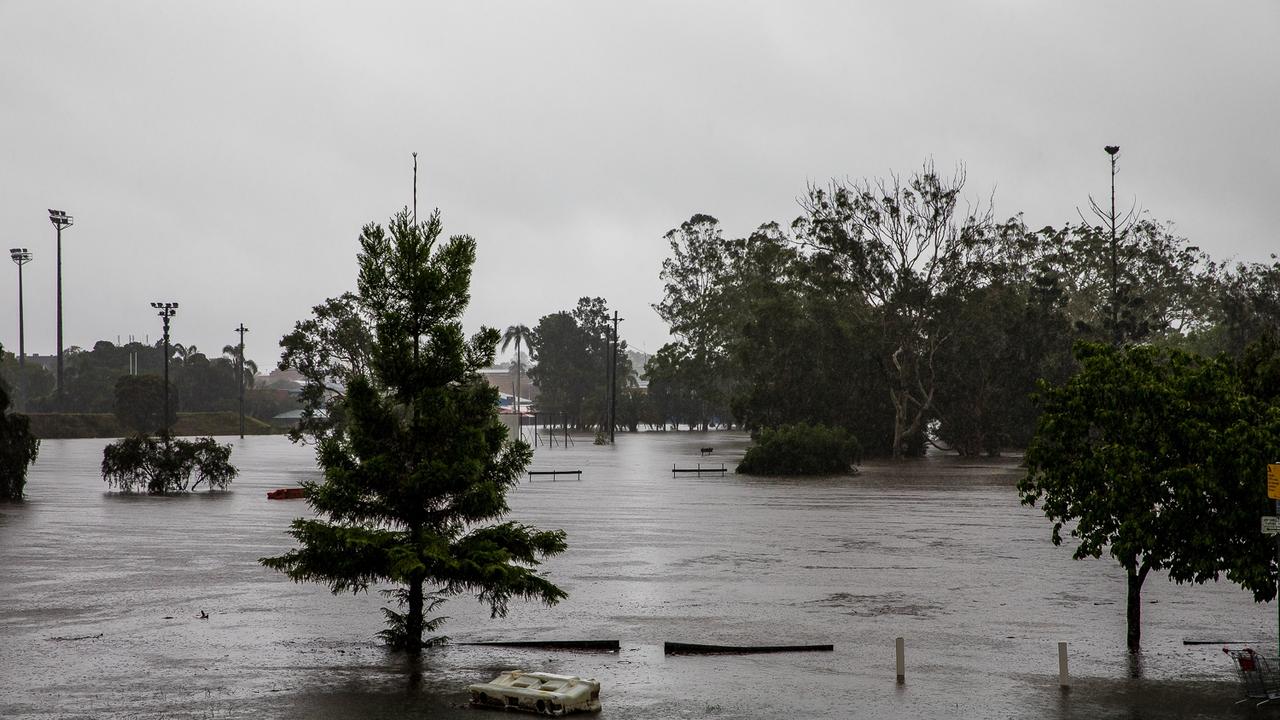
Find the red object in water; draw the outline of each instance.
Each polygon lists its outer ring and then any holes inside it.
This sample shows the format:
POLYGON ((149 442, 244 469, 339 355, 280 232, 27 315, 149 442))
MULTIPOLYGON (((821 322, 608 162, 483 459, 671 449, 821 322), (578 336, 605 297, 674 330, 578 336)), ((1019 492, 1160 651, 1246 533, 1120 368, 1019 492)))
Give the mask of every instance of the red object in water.
POLYGON ((304 498, 303 488, 283 488, 271 491, 267 493, 267 499, 300 499, 304 498))

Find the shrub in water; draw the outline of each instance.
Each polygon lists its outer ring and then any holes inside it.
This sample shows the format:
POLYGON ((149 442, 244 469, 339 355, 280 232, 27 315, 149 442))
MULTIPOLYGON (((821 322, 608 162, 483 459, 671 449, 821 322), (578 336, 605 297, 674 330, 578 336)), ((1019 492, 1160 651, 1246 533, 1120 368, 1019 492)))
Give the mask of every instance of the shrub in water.
POLYGON ((845 429, 803 423, 763 429, 755 443, 747 452, 737 468, 738 473, 761 475, 825 475, 850 473, 860 458, 861 452, 859 444, 845 429))
POLYGON ((210 489, 224 489, 239 472, 229 461, 231 445, 219 445, 210 437, 187 440, 175 439, 165 434, 155 436, 140 434, 111 443, 105 447, 101 469, 104 480, 111 486, 127 492, 145 489, 148 494, 159 495, 187 492, 193 472, 196 478, 190 485, 191 490, 203 483, 210 489))

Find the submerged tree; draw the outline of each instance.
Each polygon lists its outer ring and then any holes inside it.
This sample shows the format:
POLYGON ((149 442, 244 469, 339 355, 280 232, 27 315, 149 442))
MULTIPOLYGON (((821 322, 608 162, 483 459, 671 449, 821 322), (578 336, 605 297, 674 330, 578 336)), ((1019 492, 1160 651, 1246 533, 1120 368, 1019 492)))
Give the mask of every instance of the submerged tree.
POLYGON ((377 582, 394 586, 385 592, 407 608, 402 612, 385 607, 389 628, 381 634, 389 645, 415 653, 445 638, 422 638, 442 621, 424 616, 445 597, 472 591, 497 616, 505 615, 512 597, 554 604, 567 595, 536 570, 541 559, 566 549, 564 532, 539 530, 514 522, 488 524, 509 513, 505 497, 531 459, 531 449, 522 441, 511 441, 497 413, 497 392, 478 373, 493 362, 499 338, 498 331, 484 327, 468 340, 459 321, 467 303, 476 242, 466 235, 440 240, 442 228, 438 211, 425 223, 414 223, 403 210, 384 228, 370 223, 360 237, 358 293, 351 298, 356 311, 373 319, 368 373, 353 373, 339 402, 346 421, 319 439, 317 455, 325 480, 304 483, 305 498, 320 517, 296 519, 289 532, 302 546, 261 562, 298 582, 323 582, 335 593, 364 591, 377 582))
POLYGON ((209 489, 224 490, 239 471, 229 463, 232 446, 219 444, 210 437, 188 440, 176 439, 163 432, 157 435, 139 434, 111 443, 105 447, 101 470, 104 479, 111 486, 127 492, 143 490, 152 495, 164 495, 186 492, 203 484, 209 489), (190 481, 194 474, 195 482, 190 481))
POLYGON ((1073 556, 1078 559, 1110 553, 1127 574, 1127 646, 1137 652, 1140 644, 1141 588, 1150 571, 1164 571, 1176 582, 1203 583, 1223 575, 1254 593, 1259 601, 1275 598, 1274 546, 1257 531, 1257 518, 1271 511, 1265 490, 1266 465, 1280 455, 1280 409, 1250 394, 1231 360, 1199 358, 1180 351, 1149 346, 1117 348, 1083 343, 1075 351, 1081 370, 1062 386, 1046 388, 1038 430, 1026 453, 1027 475, 1018 485, 1024 504, 1039 504, 1053 524, 1052 542, 1062 544, 1065 528, 1078 543, 1073 556))
POLYGON ((863 300, 852 309, 879 326, 879 360, 894 410, 892 454, 897 458, 909 452, 909 440, 922 434, 932 417, 938 378, 937 354, 951 333, 946 296, 963 292, 984 282, 994 238, 990 208, 981 207, 960 208, 960 196, 966 179, 963 167, 951 178, 942 177, 930 162, 909 177, 832 183, 829 189, 813 187, 802 202, 807 213, 792 224, 798 241, 830 257, 829 268, 852 284, 863 300))
MULTIPOLYGON (((10 399, 7 388, 0 382, 0 500, 22 500, 28 468, 38 458, 39 441, 30 430, 28 416, 9 412, 10 399)), ((0 357, 4 353, 0 347, 0 357)))

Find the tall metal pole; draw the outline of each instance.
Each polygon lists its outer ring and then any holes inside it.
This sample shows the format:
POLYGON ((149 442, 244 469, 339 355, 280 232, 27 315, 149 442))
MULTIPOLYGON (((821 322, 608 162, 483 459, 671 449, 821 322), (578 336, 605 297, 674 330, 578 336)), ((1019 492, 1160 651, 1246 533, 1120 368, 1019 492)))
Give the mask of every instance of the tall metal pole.
POLYGON ((1122 335, 1118 320, 1119 315, 1118 302, 1118 261, 1116 227, 1115 192, 1116 158, 1119 150, 1119 146, 1108 146, 1104 148, 1110 157, 1111 175, 1111 202, 1109 218, 1110 229, 1111 291, 1111 308, 1113 335, 1113 344, 1117 347, 1122 344, 1122 335))
POLYGON ((169 417, 168 413, 169 407, 169 361, 170 351, 169 340, 170 316, 164 312, 163 317, 164 366, 164 372, 163 377, 164 383, 162 425, 167 436, 169 433, 169 417))
POLYGON ((25 367, 25 335, 24 310, 23 266, 32 260, 32 254, 27 248, 10 248, 11 259, 18 265, 18 283, 19 345, 19 368, 25 367))
POLYGON ((63 409, 61 405, 64 385, 63 378, 64 365, 63 346, 63 323, 61 261, 61 230, 73 224, 73 218, 60 210, 49 209, 50 219, 56 229, 56 337, 57 345, 56 388, 59 410, 63 409))
POLYGON ((61 233, 62 227, 57 225, 56 272, 56 334, 57 352, 56 381, 59 404, 59 410, 62 410, 61 403, 63 392, 63 376, 64 370, 63 347, 63 319, 61 263, 61 233))
POLYGON ((417 216, 416 212, 417 206, 417 152, 413 152, 412 154, 414 162, 413 163, 413 222, 417 224, 417 216))
POLYGON ((152 302, 151 306, 159 310, 158 315, 163 319, 164 374, 163 376, 164 384, 163 397, 164 401, 162 426, 166 441, 171 433, 171 429, 169 425, 169 370, 170 348, 170 319, 177 313, 178 303, 170 303, 152 302))
POLYGON ((245 390, 244 385, 244 333, 248 331, 241 322, 236 330, 239 334, 238 357, 237 369, 239 380, 239 420, 240 438, 244 439, 244 394, 245 390))
MULTIPOLYGON (((18 265, 18 296, 19 334, 19 352, 18 357, 20 370, 25 367, 25 336, 23 266, 32 260, 32 254, 27 248, 10 248, 11 259, 18 265)), ((20 372, 18 376, 16 407, 24 412, 26 408, 26 375, 20 372)))
POLYGON ((615 310, 613 320, 613 336, 611 360, 611 393, 609 407, 609 437, 611 445, 615 438, 617 395, 617 368, 619 339, 618 338, 618 324, 622 319, 617 315, 619 311, 615 310))

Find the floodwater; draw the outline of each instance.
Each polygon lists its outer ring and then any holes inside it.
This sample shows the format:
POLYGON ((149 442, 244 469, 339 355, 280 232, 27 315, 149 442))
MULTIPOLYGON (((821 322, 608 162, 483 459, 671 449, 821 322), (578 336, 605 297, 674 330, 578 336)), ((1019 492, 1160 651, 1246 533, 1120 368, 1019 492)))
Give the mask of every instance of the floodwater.
POLYGON ((427 653, 417 666, 378 645, 381 596, 333 596, 322 586, 293 584, 256 561, 291 547, 286 525, 309 510, 303 501, 267 501, 265 492, 317 476, 311 451, 277 436, 236 439, 233 460, 242 470, 231 491, 162 499, 109 492, 97 472, 103 440, 45 440, 21 505, 0 505, 0 718, 487 718, 498 712, 467 709, 464 686, 514 668, 581 675, 602 681, 603 718, 1138 718, 1251 716, 1220 645, 1184 645, 1183 640, 1242 641, 1271 652, 1276 642, 1276 613, 1231 585, 1178 586, 1153 573, 1144 592, 1143 654, 1135 663, 1124 650, 1124 576, 1112 560, 1072 561, 1070 548, 1051 546, 1048 521, 1016 499, 1017 461, 935 457, 899 464, 870 462, 857 477, 814 479, 674 476, 671 467, 737 461, 748 441, 730 432, 620 434, 617 446, 540 447, 532 469, 582 469, 582 479, 522 483, 510 496, 514 520, 568 532, 569 550, 543 567, 571 596, 555 608, 513 602, 509 617, 493 621, 473 597, 457 597, 442 606, 452 640, 619 639, 621 652, 591 653, 455 645, 427 653), (727 644, 834 644, 835 652, 744 656, 665 657, 663 641, 727 644), (1068 641, 1073 688, 1064 694, 1058 687, 1057 642, 1068 641), (894 637, 906 637, 906 685, 895 685, 894 637))

